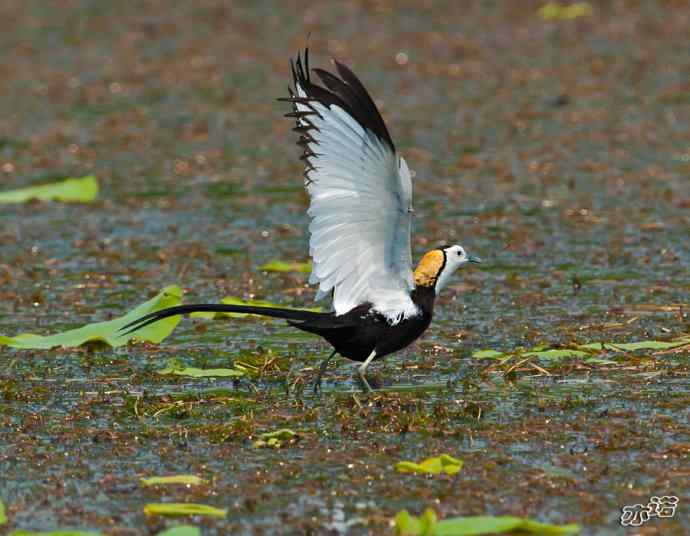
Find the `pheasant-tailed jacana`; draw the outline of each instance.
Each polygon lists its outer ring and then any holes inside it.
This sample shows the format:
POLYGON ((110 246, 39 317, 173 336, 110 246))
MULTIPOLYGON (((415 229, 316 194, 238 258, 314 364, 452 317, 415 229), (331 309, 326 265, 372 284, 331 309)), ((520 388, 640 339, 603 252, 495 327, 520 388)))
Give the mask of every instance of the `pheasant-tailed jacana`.
POLYGON ((294 88, 289 88, 290 96, 281 100, 290 102, 294 109, 286 116, 294 118, 305 163, 305 185, 310 198, 310 254, 313 260, 310 283, 319 285, 317 300, 332 294, 333 312, 316 312, 268 307, 216 304, 197 304, 178 306, 153 312, 124 327, 128 333, 170 316, 200 311, 249 313, 286 319, 293 327, 321 336, 333 346, 333 353, 322 363, 317 380, 317 386, 328 363, 335 354, 360 362, 359 375, 366 389, 371 390, 364 373, 371 362, 408 346, 426 330, 432 319, 435 298, 455 270, 467 262, 482 262, 457 245, 439 247, 426 253, 413 272, 411 260, 412 185, 410 172, 404 159, 398 154, 385 124, 366 88, 348 67, 335 61, 336 74, 313 68, 322 85, 312 80, 306 51, 291 64, 294 88))

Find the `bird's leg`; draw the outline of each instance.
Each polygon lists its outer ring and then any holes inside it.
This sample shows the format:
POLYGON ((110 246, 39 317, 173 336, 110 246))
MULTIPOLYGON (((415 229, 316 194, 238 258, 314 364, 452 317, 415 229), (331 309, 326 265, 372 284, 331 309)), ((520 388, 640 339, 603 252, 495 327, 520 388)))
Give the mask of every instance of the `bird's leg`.
POLYGON ((328 365, 338 351, 334 350, 329 357, 323 360, 319 368, 319 371, 313 385, 313 390, 316 394, 321 388, 322 377, 326 370, 328 365))
POLYGON ((366 372, 368 367, 371 362, 376 356, 376 352, 374 349, 364 362, 358 368, 359 376, 365 387, 365 391, 371 392, 373 391, 366 378, 366 372))

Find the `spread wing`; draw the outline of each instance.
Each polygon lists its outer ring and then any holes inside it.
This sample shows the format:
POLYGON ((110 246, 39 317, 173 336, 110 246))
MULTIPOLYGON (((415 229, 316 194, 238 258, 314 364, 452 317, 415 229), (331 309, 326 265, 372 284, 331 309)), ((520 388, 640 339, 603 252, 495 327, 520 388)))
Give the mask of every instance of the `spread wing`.
POLYGON ((373 101, 360 81, 348 68, 336 61, 337 76, 321 69, 313 69, 324 85, 318 85, 311 80, 306 49, 303 61, 300 55, 292 66, 294 89, 287 100, 293 103, 294 109, 288 116, 296 118, 296 130, 301 136, 298 143, 304 148, 302 159, 306 161, 305 184, 310 197, 310 251, 313 261, 310 283, 319 283, 318 300, 333 291, 333 304, 336 314, 340 315, 365 302, 370 303, 393 323, 419 313, 409 295, 414 286, 410 249, 412 188, 410 173, 404 160, 396 155, 394 144, 373 101))

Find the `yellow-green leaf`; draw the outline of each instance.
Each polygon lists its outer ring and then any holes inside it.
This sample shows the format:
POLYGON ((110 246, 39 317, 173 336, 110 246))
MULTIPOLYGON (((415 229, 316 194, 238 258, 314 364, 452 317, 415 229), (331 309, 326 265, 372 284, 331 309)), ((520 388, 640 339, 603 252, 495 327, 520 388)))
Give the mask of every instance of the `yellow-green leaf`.
POLYGON ((168 360, 168 365, 166 368, 156 371, 159 375, 172 375, 196 378, 221 377, 239 377, 245 375, 244 371, 237 369, 222 368, 204 369, 193 367, 187 367, 176 360, 168 360))
POLYGON ((438 474, 443 473, 451 475, 456 474, 460 471, 463 465, 463 461, 446 454, 443 454, 439 456, 426 459, 419 463, 407 461, 402 461, 396 464, 395 468, 398 472, 405 473, 432 474, 438 474))
POLYGON ((396 534, 403 536, 432 536, 436 535, 437 519, 435 512, 431 509, 427 508, 423 515, 418 517, 410 515, 405 509, 396 515, 395 520, 396 534))
POLYGON ((258 436, 258 440, 253 443, 253 448, 280 448, 284 442, 293 440, 297 438, 298 434, 292 430, 286 428, 271 432, 263 433, 258 436))
POLYGON ((471 356, 478 359, 491 358, 501 358, 506 356, 507 354, 493 350, 489 349, 476 351, 471 356))
POLYGON ((672 341, 659 341, 651 340, 626 343, 602 342, 592 343, 578 346, 578 348, 593 350, 630 351, 643 350, 645 349, 652 350, 664 350, 682 346, 690 343, 690 338, 685 337, 672 341))
POLYGON ((434 511, 428 508, 423 515, 419 517, 412 516, 406 511, 399 512, 395 519, 396 534, 403 536, 476 536, 492 534, 502 534, 507 532, 518 531, 523 534, 530 534, 548 536, 568 536, 576 534, 580 531, 580 526, 573 524, 560 526, 533 521, 528 519, 511 516, 482 516, 460 517, 441 520, 437 520, 434 511))
POLYGON ((271 272, 280 272, 282 273, 289 272, 310 273, 312 268, 311 262, 287 262, 276 260, 264 264, 259 267, 259 270, 271 272))
POLYGON ((141 478, 141 483, 147 486, 176 484, 189 485, 200 485, 205 481, 196 475, 171 475, 169 476, 157 476, 146 478, 141 478))
POLYGON ((550 2, 541 7, 537 12, 542 19, 547 20, 569 20, 581 17, 592 15, 593 11, 591 4, 588 2, 577 2, 572 4, 566 5, 550 2))
POLYGON ((69 178, 59 182, 41 185, 14 190, 0 192, 0 203, 22 203, 34 199, 45 201, 53 200, 67 202, 90 202, 95 200, 98 194, 98 183, 95 176, 90 175, 80 178, 69 178))
POLYGON ((201 536, 200 529, 196 527, 187 525, 180 525, 168 529, 160 533, 156 536, 201 536))
POLYGON ((201 536, 200 529, 196 527, 187 525, 180 525, 168 529, 160 533, 156 536, 201 536))
POLYGON ((194 503, 147 503, 144 508, 144 514, 149 515, 174 516, 197 515, 211 517, 225 518, 227 513, 227 509, 222 509, 202 504, 194 503))
POLYGON ((0 501, 0 525, 1 525, 7 522, 7 518, 6 516, 4 504, 1 498, 0 501))
POLYGON ((621 352, 643 350, 654 350, 658 351, 679 348, 690 343, 690 336, 684 336, 670 341, 660 341, 650 340, 627 343, 605 342, 596 342, 579 345, 574 348, 556 348, 536 347, 528 350, 522 349, 505 352, 500 352, 492 350, 481 350, 473 353, 473 357, 479 359, 483 358, 502 359, 515 355, 554 360, 577 357, 589 357, 586 362, 593 363, 615 364, 611 361, 598 361, 592 357, 592 353, 605 351, 614 352, 621 352))
POLYGON ((173 285, 165 288, 155 297, 140 305, 124 316, 108 321, 94 323, 57 334, 44 336, 27 333, 12 337, 0 336, 0 346, 5 345, 16 348, 29 349, 48 349, 56 347, 76 347, 86 343, 101 342, 113 347, 121 346, 134 338, 143 341, 158 343, 168 336, 180 321, 180 316, 171 317, 151 324, 132 334, 124 335, 118 331, 123 326, 151 312, 170 307, 180 305, 182 292, 178 286, 173 285))

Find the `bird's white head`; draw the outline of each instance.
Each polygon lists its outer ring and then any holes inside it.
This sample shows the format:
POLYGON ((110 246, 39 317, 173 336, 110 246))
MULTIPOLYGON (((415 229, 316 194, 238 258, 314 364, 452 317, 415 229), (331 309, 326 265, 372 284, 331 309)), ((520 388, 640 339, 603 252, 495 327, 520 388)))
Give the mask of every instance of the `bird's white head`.
POLYGON ((423 256, 414 273, 415 285, 418 287, 433 287, 437 295, 444 286, 445 286, 450 276, 462 265, 469 262, 474 263, 480 263, 482 260, 477 257, 467 254, 463 247, 456 245, 450 246, 443 246, 430 251, 423 256))

